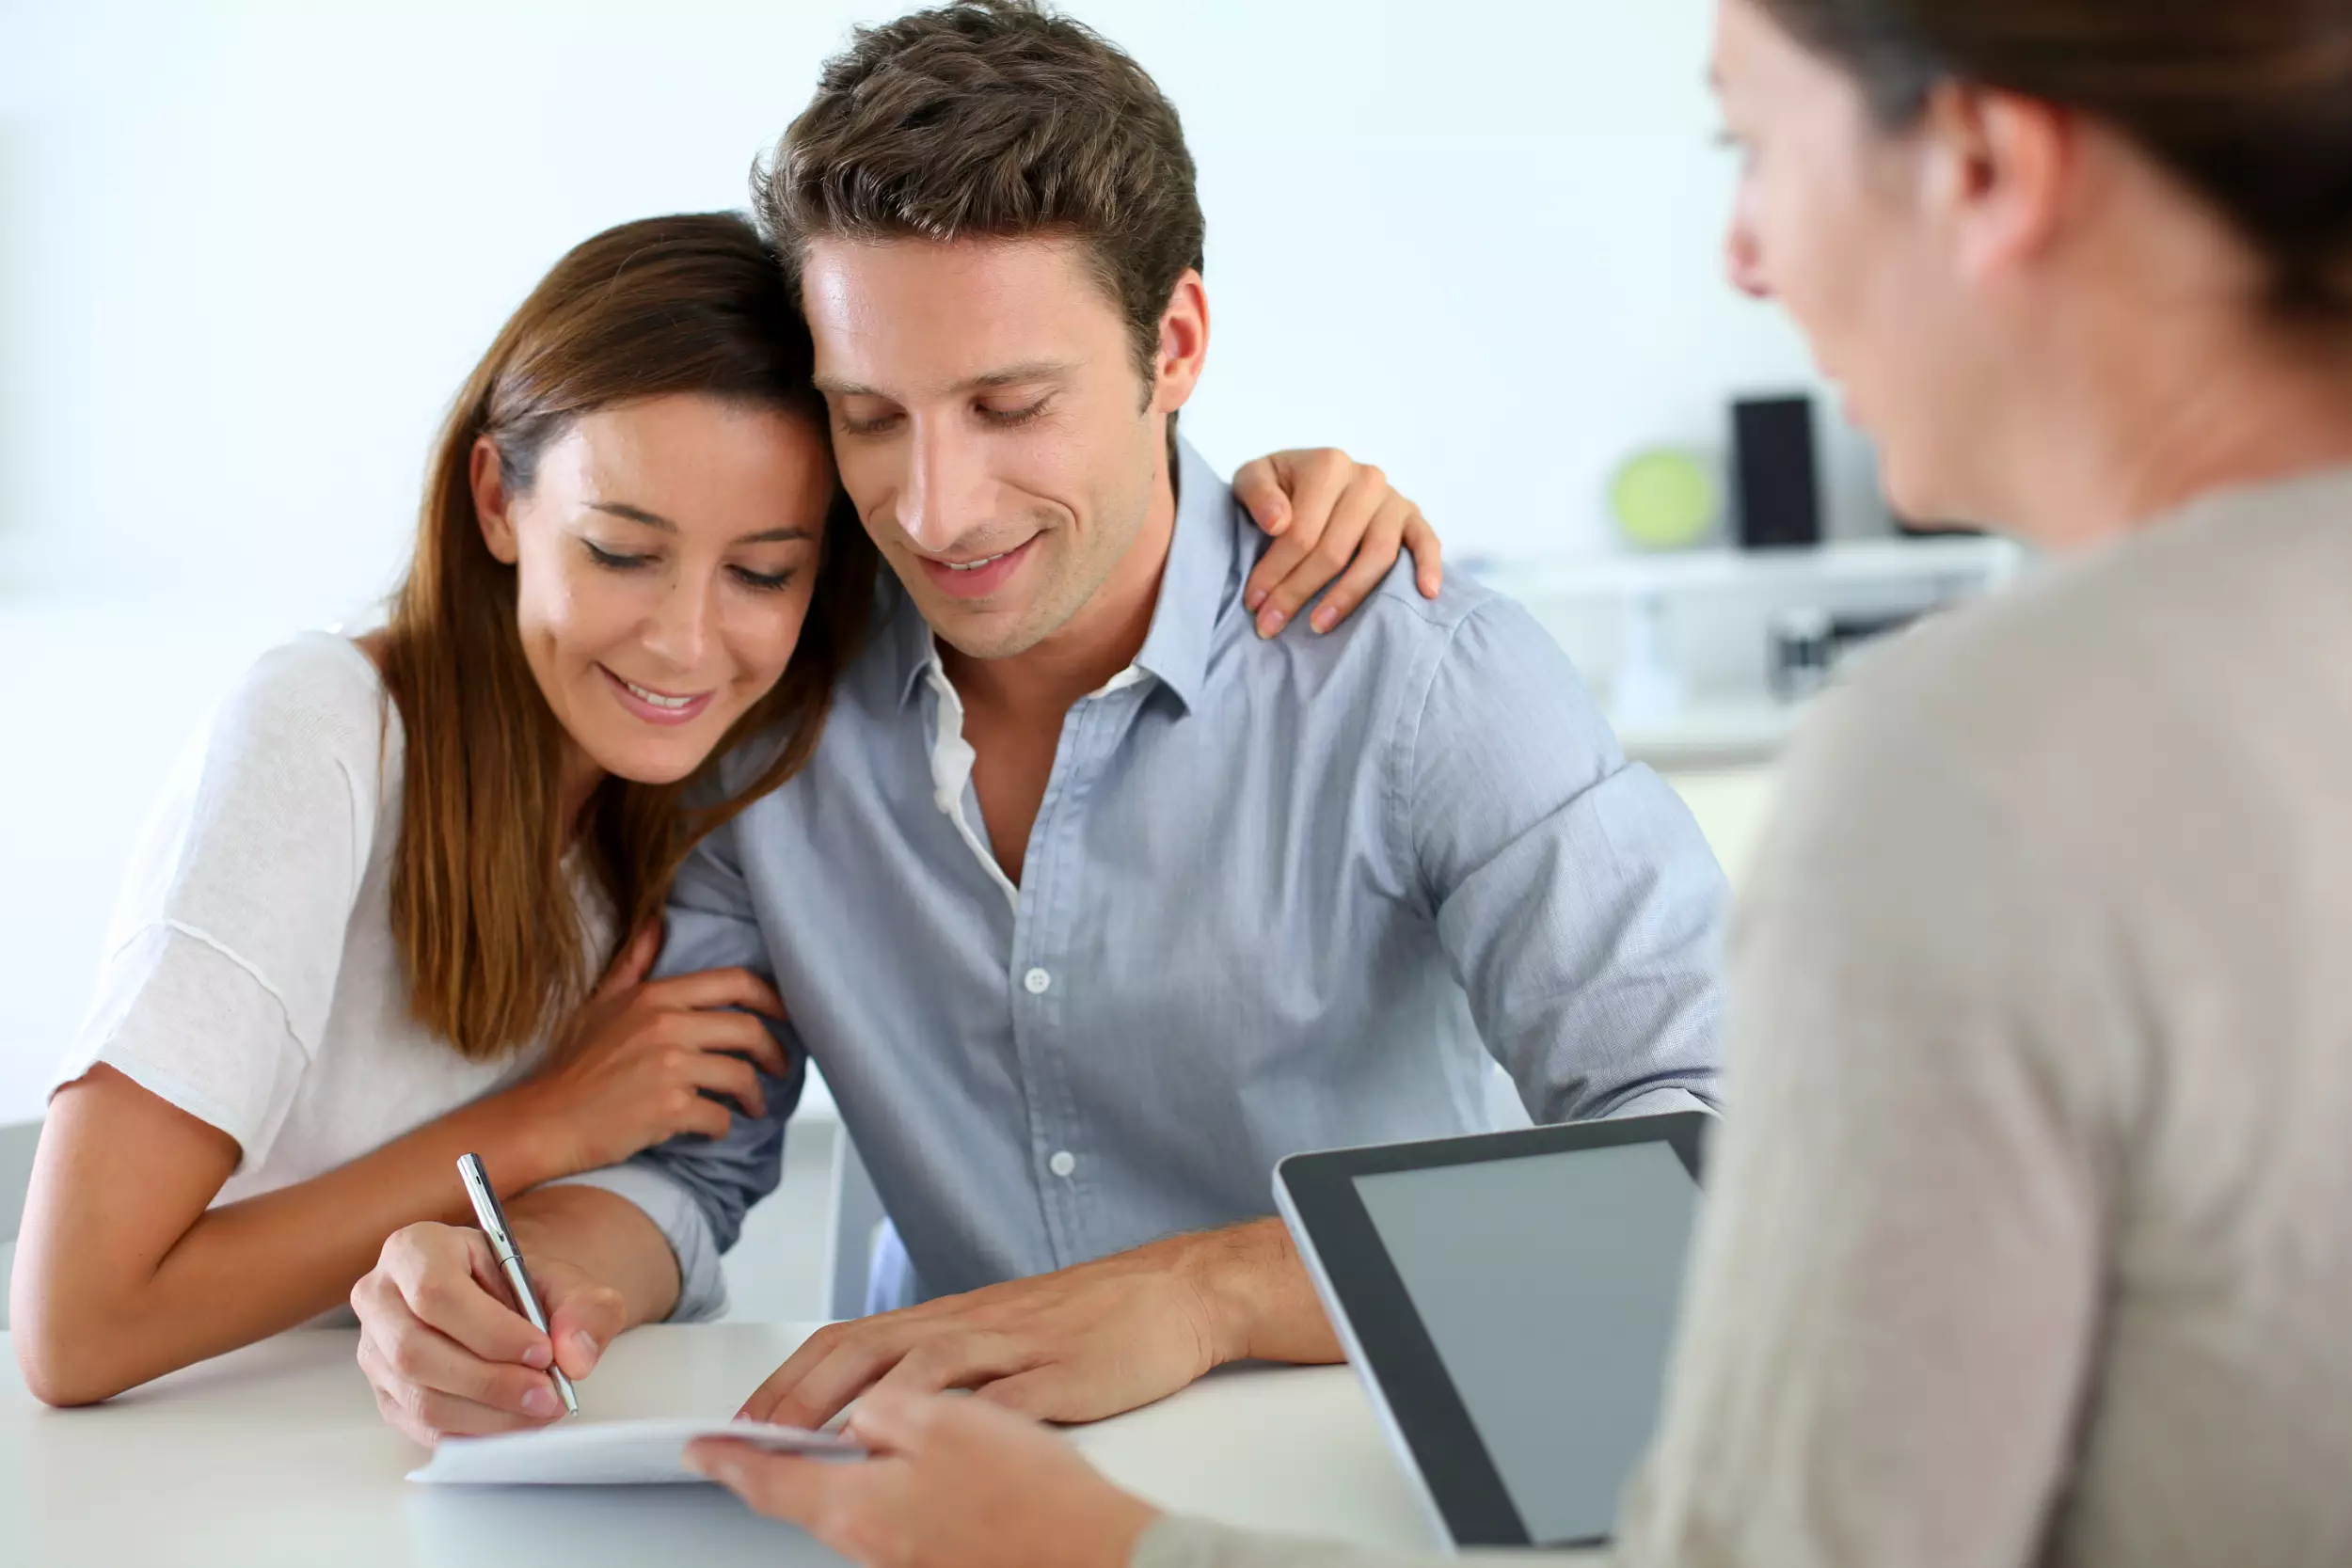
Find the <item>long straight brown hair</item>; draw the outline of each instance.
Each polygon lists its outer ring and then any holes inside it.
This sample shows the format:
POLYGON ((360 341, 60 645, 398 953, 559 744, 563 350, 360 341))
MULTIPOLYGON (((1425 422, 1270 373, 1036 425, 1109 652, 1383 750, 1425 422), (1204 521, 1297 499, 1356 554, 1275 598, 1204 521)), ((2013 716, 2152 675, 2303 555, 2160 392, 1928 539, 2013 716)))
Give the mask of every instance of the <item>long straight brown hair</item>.
POLYGON ((385 682, 405 729, 403 822, 390 883, 392 935, 406 967, 411 1015, 469 1058, 489 1059, 539 1037, 576 1006, 611 954, 593 951, 564 862, 575 841, 626 937, 658 913, 673 875, 694 841, 794 775, 813 753, 834 684, 861 638, 875 590, 876 556, 863 528, 837 494, 825 523, 816 592, 787 671, 688 781, 658 787, 607 776, 575 822, 561 819, 562 730, 527 664, 516 626, 516 571, 489 553, 473 500, 469 461, 479 438, 493 442, 508 494, 528 494, 545 449, 584 414, 639 400, 686 392, 788 412, 826 431, 808 335, 775 254, 744 219, 727 213, 651 218, 609 229, 565 254, 508 321, 456 398, 431 462, 412 564, 393 600, 381 655, 385 682), (729 750, 756 736, 769 748, 767 764, 742 791, 694 810, 686 806, 729 750))

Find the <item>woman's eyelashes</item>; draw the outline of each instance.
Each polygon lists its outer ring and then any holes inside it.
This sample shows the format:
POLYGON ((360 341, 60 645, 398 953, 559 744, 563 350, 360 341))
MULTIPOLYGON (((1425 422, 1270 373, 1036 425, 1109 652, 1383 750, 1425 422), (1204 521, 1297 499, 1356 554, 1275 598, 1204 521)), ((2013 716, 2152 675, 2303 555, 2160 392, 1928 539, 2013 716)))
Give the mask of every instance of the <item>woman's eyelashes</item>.
POLYGON ((779 593, 789 586, 796 575, 789 569, 773 574, 756 572, 747 567, 734 566, 728 569, 745 585, 762 593, 779 593))
MULTIPOLYGON (((592 562, 603 569, 618 572, 642 572, 659 564, 658 556, 647 553, 630 553, 608 549, 583 537, 580 541, 592 562)), ((758 593, 779 593, 789 587, 796 576, 795 570, 788 568, 775 572, 762 572, 743 564, 729 564, 725 569, 739 583, 758 593)))
POLYGON ((1752 140, 1744 134, 1727 127, 1717 132, 1712 139, 1716 149, 1730 154, 1736 159, 1743 172, 1752 171, 1758 160, 1758 150, 1752 140))
POLYGON ((633 554, 609 550, 583 537, 581 542, 591 561, 598 566, 613 571, 635 571, 643 569, 651 563, 653 557, 644 554, 633 554))

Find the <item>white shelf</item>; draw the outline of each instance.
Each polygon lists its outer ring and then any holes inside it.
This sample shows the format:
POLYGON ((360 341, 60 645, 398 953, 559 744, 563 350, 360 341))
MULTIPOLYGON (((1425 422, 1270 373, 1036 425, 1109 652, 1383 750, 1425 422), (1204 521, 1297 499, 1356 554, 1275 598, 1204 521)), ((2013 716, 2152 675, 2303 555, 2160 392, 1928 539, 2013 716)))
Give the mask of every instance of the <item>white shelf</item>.
POLYGON ((1750 765, 1768 759, 1778 751, 1804 714, 1804 703, 1784 703, 1760 693, 1753 697, 1700 697, 1670 716, 1649 721, 1612 721, 1627 756, 1661 771, 1713 768, 1750 765))
POLYGON ((1917 539, 1898 537, 1831 542, 1822 546, 1753 551, 1714 548, 1648 554, 1629 553, 1570 560, 1495 562, 1477 574, 1486 584, 1523 601, 1569 597, 1621 596, 1645 593, 1750 589, 1783 584, 1897 582, 1938 578, 1965 578, 1989 586, 2004 581, 2022 566, 2025 557, 2021 546, 1998 537, 1958 535, 1917 539))

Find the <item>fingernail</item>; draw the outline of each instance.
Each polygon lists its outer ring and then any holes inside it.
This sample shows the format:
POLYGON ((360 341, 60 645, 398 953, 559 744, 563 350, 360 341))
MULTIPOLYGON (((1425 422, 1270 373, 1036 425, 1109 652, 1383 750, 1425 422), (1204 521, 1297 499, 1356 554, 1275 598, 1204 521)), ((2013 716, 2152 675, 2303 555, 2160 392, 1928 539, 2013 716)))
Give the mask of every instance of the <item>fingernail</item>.
POLYGON ((1338 617, 1337 612, 1328 607, 1318 610, 1310 620, 1312 629, 1319 634, 1327 632, 1337 623, 1338 617))
POLYGON ((560 1407, 553 1392, 546 1387, 533 1387, 525 1394, 522 1403, 527 1414, 541 1418, 550 1418, 557 1414, 560 1407))
POLYGON ((600 1348, 595 1338, 585 1331, 575 1331, 570 1337, 570 1342, 581 1366, 582 1375, 592 1370, 600 1356, 600 1348))
POLYGON ((1259 635, 1263 639, 1271 639, 1279 634, 1288 620, 1287 613, 1278 607, 1266 609, 1259 617, 1257 624, 1259 635))
POLYGON ((535 1343, 526 1350, 522 1357, 523 1364, 535 1370, 545 1370, 551 1364, 553 1357, 551 1348, 547 1345, 535 1343))
POLYGON ((1245 602, 1246 610, 1254 615, 1267 598, 1267 591, 1261 588, 1252 588, 1246 594, 1245 602))

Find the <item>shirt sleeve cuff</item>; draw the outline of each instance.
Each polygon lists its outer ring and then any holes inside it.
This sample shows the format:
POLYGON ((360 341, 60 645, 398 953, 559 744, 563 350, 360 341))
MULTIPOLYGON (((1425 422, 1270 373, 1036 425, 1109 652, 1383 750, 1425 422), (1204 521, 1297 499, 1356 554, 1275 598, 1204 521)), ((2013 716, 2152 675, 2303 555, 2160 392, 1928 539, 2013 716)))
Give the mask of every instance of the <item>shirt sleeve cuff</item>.
POLYGON ((1717 1107, 1684 1087, 1665 1085, 1645 1091, 1609 1110, 1602 1119, 1615 1119, 1696 1111, 1715 1116, 1720 1114, 1717 1107))
POLYGON ((636 1205, 662 1233, 676 1260, 680 1281, 678 1297, 666 1321, 676 1323, 705 1322, 723 1316, 728 1306, 725 1279, 715 1237, 699 1203, 688 1190, 657 1169, 640 1164, 626 1164, 561 1179, 548 1185, 591 1186, 610 1192, 636 1205))

